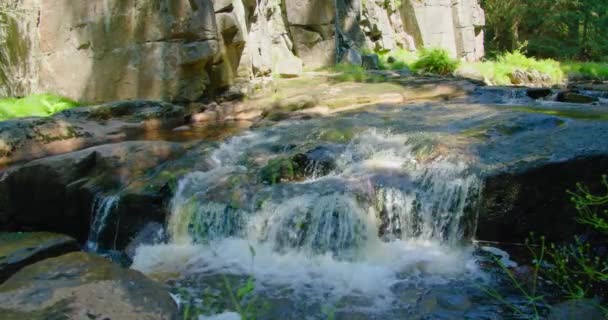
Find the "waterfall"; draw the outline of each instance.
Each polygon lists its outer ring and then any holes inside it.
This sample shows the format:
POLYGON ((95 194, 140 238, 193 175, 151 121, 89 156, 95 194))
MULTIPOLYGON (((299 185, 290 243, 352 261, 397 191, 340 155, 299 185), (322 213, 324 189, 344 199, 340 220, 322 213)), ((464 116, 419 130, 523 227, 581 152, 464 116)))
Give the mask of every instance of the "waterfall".
POLYGON ((430 156, 435 151, 431 141, 410 136, 386 133, 371 130, 360 134, 342 151, 337 160, 337 167, 328 177, 313 176, 301 182, 266 186, 253 183, 235 185, 234 181, 243 181, 243 177, 255 175, 256 171, 239 165, 233 160, 244 157, 257 147, 245 136, 222 145, 210 158, 216 167, 208 171, 190 173, 180 183, 172 204, 172 214, 168 224, 174 243, 206 243, 232 237, 268 244, 277 252, 300 251, 309 254, 330 254, 345 259, 353 259, 366 247, 378 241, 409 240, 436 241, 447 244, 458 244, 474 233, 475 215, 474 204, 479 191, 480 181, 463 159, 440 153, 430 156), (246 204, 235 203, 235 197, 246 204))
POLYGON ((113 211, 117 209, 120 197, 116 195, 107 196, 99 194, 94 197, 92 209, 93 221, 90 228, 88 239, 85 246, 88 251, 94 252, 98 250, 100 237, 106 226, 113 211))
POLYGON ((340 304, 340 300, 355 296, 368 301, 365 313, 392 310, 401 294, 399 288, 424 288, 479 274, 466 240, 473 235, 476 216, 475 206, 481 181, 470 165, 471 160, 457 148, 447 148, 441 135, 395 133, 388 130, 363 129, 348 142, 326 147, 329 142, 314 140, 318 133, 310 130, 317 124, 309 121, 275 126, 230 139, 199 160, 207 164, 207 171, 191 172, 181 179, 172 200, 168 228, 171 241, 164 245, 138 247, 132 268, 150 274, 179 273, 186 278, 176 286, 195 287, 201 295, 218 275, 250 275, 256 279, 256 294, 278 295, 306 310, 326 304, 340 304), (306 163, 298 180, 271 184, 260 175, 274 159, 301 159, 305 153, 330 164, 331 170, 310 170, 314 163, 306 163))

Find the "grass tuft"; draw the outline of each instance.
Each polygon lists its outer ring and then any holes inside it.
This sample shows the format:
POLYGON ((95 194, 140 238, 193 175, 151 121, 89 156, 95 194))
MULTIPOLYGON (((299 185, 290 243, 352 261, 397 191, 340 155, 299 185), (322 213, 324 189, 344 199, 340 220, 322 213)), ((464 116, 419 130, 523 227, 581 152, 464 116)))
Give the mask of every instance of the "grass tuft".
POLYGON ((6 98, 0 99, 0 121, 16 118, 37 116, 42 117, 49 116, 67 109, 79 106, 79 103, 64 97, 52 94, 44 93, 46 94, 35 94, 22 98, 6 98))
POLYGON ((459 64, 458 60, 451 58, 449 54, 446 50, 437 48, 425 49, 421 50, 419 59, 412 64, 413 71, 417 73, 429 73, 441 75, 450 75, 456 70, 459 64))

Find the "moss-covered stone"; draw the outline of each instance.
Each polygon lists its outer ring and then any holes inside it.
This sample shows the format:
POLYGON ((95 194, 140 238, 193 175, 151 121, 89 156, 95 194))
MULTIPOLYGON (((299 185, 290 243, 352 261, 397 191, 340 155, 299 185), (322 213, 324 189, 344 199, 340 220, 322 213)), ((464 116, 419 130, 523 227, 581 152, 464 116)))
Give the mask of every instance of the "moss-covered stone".
POLYGON ((64 235, 44 232, 38 233, 0 233, 0 282, 5 280, 20 269, 25 266, 50 257, 57 256, 72 251, 77 251, 79 247, 75 239, 64 235))
POLYGON ((261 181, 268 184, 276 184, 288 181, 292 181, 297 180, 303 177, 303 169, 293 160, 289 158, 277 158, 269 161, 267 165, 261 169, 260 174, 261 181))
POLYGON ((20 316, 36 319, 92 319, 159 320, 177 319, 177 308, 169 294, 158 284, 136 271, 122 268, 101 257, 80 252, 67 254, 56 258, 47 259, 24 268, 0 286, 0 309, 16 319, 20 316))

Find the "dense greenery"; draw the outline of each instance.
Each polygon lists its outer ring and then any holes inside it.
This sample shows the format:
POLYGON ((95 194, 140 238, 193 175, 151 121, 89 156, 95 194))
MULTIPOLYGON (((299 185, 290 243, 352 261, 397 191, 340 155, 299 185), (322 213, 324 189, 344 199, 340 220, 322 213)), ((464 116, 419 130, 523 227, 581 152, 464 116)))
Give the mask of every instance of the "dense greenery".
POLYGON ((0 121, 2 121, 14 118, 37 116, 48 116, 64 110, 78 106, 78 103, 67 98, 51 94, 34 94, 23 98, 8 98, 0 99, 0 121))
POLYGON ((482 0, 482 5, 486 12, 486 46, 489 52, 497 53, 514 51, 525 46, 532 56, 544 58, 548 57, 563 60, 585 60, 604 61, 608 55, 608 38, 605 33, 608 28, 608 2, 596 0, 482 0))

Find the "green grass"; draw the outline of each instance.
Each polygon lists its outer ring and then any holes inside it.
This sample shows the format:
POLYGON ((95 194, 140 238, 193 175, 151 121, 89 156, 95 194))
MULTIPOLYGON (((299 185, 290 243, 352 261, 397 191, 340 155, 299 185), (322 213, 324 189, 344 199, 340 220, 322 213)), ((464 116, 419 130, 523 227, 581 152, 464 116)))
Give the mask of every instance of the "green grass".
POLYGON ((379 65, 381 70, 401 70, 406 68, 410 68, 411 65, 419 59, 418 53, 403 49, 399 49, 392 51, 378 54, 379 56, 380 63, 379 65))
POLYGON ((512 85, 511 80, 509 75, 516 70, 520 70, 529 71, 536 70, 542 73, 550 76, 552 84, 562 84, 565 78, 565 75, 560 63, 551 59, 539 59, 528 57, 518 51, 507 53, 499 55, 493 60, 482 62, 468 63, 464 63, 463 66, 474 68, 480 72, 483 76, 494 84, 499 85, 512 85))
POLYGON ((437 48, 431 49, 423 49, 420 53, 419 59, 412 63, 411 66, 412 70, 417 73, 428 73, 442 75, 451 75, 457 68, 459 64, 458 60, 451 58, 449 54, 446 50, 437 48))
POLYGON ((331 68, 331 71, 338 73, 332 79, 342 82, 380 82, 384 80, 384 77, 374 75, 370 73, 361 66, 358 66, 350 64, 338 64, 331 68))
POLYGON ((592 62, 562 62, 562 70, 570 76, 587 78, 594 79, 604 80, 608 80, 608 63, 592 62))
POLYGON ((51 94, 34 94, 23 98, 6 98, 0 99, 0 121, 16 118, 37 116, 42 117, 49 116, 67 109, 79 106, 78 103, 67 98, 51 94))

